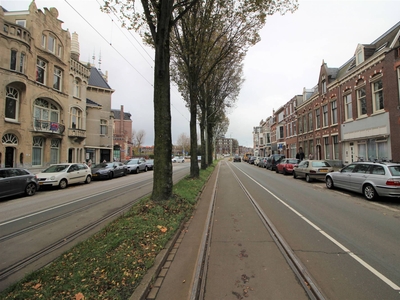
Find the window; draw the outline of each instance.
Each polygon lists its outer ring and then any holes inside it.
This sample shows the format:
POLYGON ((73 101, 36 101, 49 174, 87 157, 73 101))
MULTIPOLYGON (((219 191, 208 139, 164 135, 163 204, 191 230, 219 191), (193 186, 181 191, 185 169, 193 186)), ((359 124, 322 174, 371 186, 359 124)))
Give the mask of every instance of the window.
POLYGON ((58 126, 59 121, 60 111, 57 106, 46 100, 41 98, 37 98, 34 103, 34 114, 35 128, 41 130, 50 131, 54 131, 55 127, 58 126))
POLYGON ((54 75, 53 88, 57 90, 61 91, 62 85, 62 70, 60 68, 56 67, 54 67, 54 75))
POLYGON ((8 33, 9 30, 9 26, 5 24, 4 23, 3 31, 6 33, 8 33))
POLYGON ((331 104, 332 124, 337 124, 337 101, 335 100, 336 101, 332 101, 331 104))
POLYGON ((10 119, 17 121, 18 119, 19 98, 19 91, 12 87, 7 87, 6 90, 5 114, 5 118, 10 119))
POLYGON ((309 143, 309 152, 312 156, 314 160, 315 159, 314 154, 314 145, 313 140, 310 140, 309 143))
POLYGON ((11 50, 10 65, 10 70, 17 70, 17 51, 15 50, 11 50))
POLYGON ((302 124, 303 124, 302 119, 301 115, 298 119, 299 125, 298 129, 299 127, 299 133, 302 133, 303 129, 302 124))
POLYGON ((50 163, 53 164, 59 163, 60 144, 60 139, 53 139, 51 140, 50 157, 50 163))
POLYGON ((102 119, 101 121, 100 119, 100 134, 102 135, 106 135, 108 130, 107 129, 107 120, 102 119))
POLYGON ((80 109, 76 108, 72 107, 74 108, 71 108, 71 127, 74 129, 82 129, 82 112, 80 109))
POLYGON ((42 84, 45 84, 46 73, 46 69, 47 63, 43 60, 39 58, 37 59, 36 74, 36 81, 42 84))
POLYGON ((358 145, 358 161, 363 161, 365 160, 367 156, 366 149, 366 145, 365 143, 361 143, 359 144, 358 145))
POLYGON ((20 73, 24 73, 25 63, 25 55, 26 54, 22 53, 20 55, 20 60, 19 71, 20 73))
POLYGON ((352 120, 352 98, 351 94, 349 94, 344 96, 344 100, 345 116, 345 120, 352 120))
POLYGON ((73 93, 74 97, 79 98, 80 98, 80 81, 79 79, 75 79, 74 82, 74 89, 73 93))
POLYGON ((308 117, 308 131, 312 131, 313 129, 313 116, 312 112, 309 112, 308 117))
POLYGON ((16 20, 16 24, 23 27, 26 27, 26 20, 16 20))
POLYGON ((319 108, 315 110, 316 122, 316 129, 319 129, 321 126, 321 119, 320 114, 320 110, 319 108))
POLYGON ((48 38, 48 50, 53 53, 55 53, 55 38, 53 36, 49 35, 48 38))
POLYGON ((361 49, 357 52, 356 57, 356 64, 358 65, 362 63, 363 61, 364 63, 364 58, 363 49, 361 49))
POLYGON ((33 141, 32 158, 32 165, 35 166, 41 166, 42 164, 43 146, 44 142, 43 138, 39 137, 33 137, 33 141))
POLYGON ((279 126, 279 135, 278 139, 283 139, 284 137, 284 126, 279 126))
POLYGON ((303 115, 303 131, 304 133, 307 132, 307 115, 303 115))
POLYGON ((57 46, 57 55, 58 57, 62 57, 62 47, 59 43, 57 46))
POLYGON ((377 82, 372 83, 372 89, 373 107, 374 111, 376 111, 383 110, 384 108, 383 87, 382 84, 382 80, 375 81, 377 82))
POLYGON ((42 43, 41 44, 44 49, 46 46, 46 42, 47 38, 46 35, 42 35, 42 43))
POLYGON ((326 94, 327 90, 327 87, 326 82, 324 79, 321 83, 321 90, 323 94, 326 94))
POLYGON ((333 155, 332 159, 339 159, 339 148, 338 135, 334 135, 336 136, 332 136, 333 142, 333 155))
POLYGON ((364 87, 357 90, 357 109, 358 115, 359 117, 367 114, 366 95, 365 91, 365 87, 364 87))
POLYGON ((385 161, 388 161, 388 145, 387 141, 382 141, 376 140, 377 148, 378 159, 385 161))
POLYGON ((325 159, 330 159, 331 157, 330 152, 329 141, 329 137, 324 137, 324 147, 325 159))
POLYGON ((323 127, 329 126, 328 125, 328 107, 329 106, 325 105, 322 107, 323 113, 323 127))

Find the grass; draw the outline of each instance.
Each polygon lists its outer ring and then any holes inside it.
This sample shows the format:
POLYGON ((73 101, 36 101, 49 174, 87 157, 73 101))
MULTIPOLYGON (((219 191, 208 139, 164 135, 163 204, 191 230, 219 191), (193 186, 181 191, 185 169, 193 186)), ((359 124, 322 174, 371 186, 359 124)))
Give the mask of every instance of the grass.
POLYGON ((188 219, 193 214, 198 195, 214 169, 215 164, 204 170, 200 170, 200 176, 197 180, 187 177, 174 185, 172 200, 161 203, 152 202, 148 197, 143 199, 128 212, 111 223, 87 240, 75 246, 46 267, 27 275, 24 279, 0 293, 0 299, 73 299, 77 300, 86 299, 128 299, 140 283, 147 271, 154 263, 156 257, 180 227, 181 223, 188 219))

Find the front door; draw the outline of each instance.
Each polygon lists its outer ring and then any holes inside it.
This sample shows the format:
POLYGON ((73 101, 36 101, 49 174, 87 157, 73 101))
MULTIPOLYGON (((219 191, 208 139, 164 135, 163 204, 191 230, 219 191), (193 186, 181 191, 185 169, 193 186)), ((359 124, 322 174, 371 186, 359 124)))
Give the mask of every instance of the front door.
POLYGON ((6 147, 5 156, 5 167, 7 168, 11 168, 16 166, 14 166, 15 158, 15 148, 13 147, 6 147))

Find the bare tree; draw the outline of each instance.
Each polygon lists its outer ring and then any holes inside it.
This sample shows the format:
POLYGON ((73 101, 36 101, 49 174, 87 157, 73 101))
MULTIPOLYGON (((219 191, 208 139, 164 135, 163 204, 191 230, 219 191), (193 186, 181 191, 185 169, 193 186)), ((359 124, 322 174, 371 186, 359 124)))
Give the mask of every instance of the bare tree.
POLYGON ((141 148, 145 135, 145 131, 143 130, 139 130, 136 134, 135 139, 135 143, 139 149, 141 148))
POLYGON ((189 152, 190 150, 190 139, 186 133, 181 133, 178 138, 177 143, 178 146, 182 149, 182 153, 189 152))

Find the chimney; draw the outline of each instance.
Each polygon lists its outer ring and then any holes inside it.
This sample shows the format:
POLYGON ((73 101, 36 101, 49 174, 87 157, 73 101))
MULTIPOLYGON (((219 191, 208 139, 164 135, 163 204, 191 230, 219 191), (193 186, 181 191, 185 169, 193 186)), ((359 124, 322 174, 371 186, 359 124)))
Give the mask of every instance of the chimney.
POLYGON ((71 49, 71 58, 77 61, 79 61, 80 53, 79 46, 78 35, 75 31, 73 34, 72 32, 71 49))

